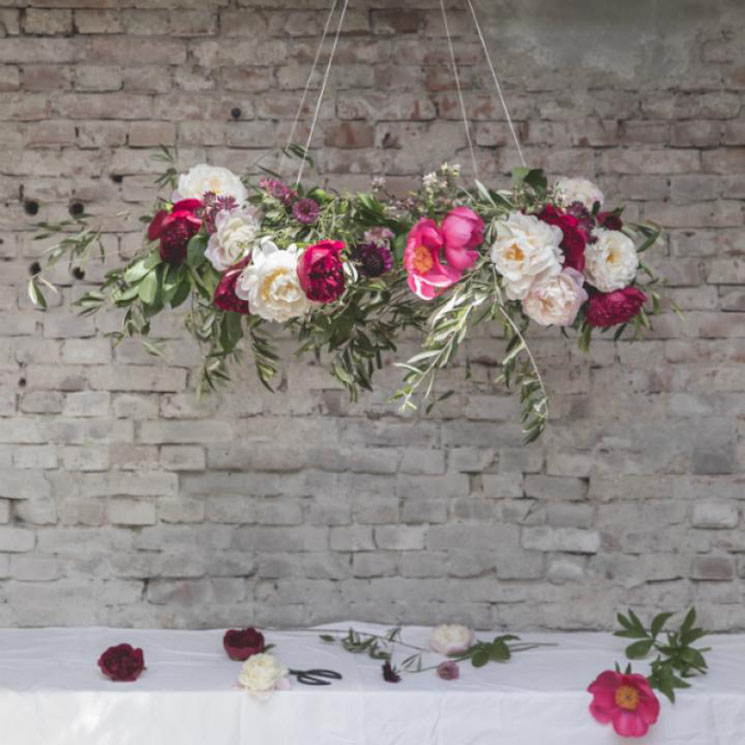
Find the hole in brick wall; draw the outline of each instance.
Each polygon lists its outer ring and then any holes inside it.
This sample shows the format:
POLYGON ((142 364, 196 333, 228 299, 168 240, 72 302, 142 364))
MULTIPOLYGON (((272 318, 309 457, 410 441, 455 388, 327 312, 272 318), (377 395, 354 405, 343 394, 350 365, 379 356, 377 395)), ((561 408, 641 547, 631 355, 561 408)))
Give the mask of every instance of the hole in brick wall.
POLYGON ((41 272, 41 264, 37 261, 33 261, 29 266, 29 272, 33 277, 41 272))
POLYGON ((388 131, 384 136, 382 140, 382 148, 387 149, 398 148, 399 146, 398 139, 392 135, 388 131))
POLYGON ((25 387, 27 383, 26 379, 23 377, 21 377, 18 382, 19 387, 25 387))
POLYGON ((76 279, 81 280, 85 278, 85 271, 80 267, 74 267, 72 270, 72 276, 76 279))
POLYGON ((36 215, 39 210, 39 203, 34 200, 26 200, 24 204, 24 209, 27 214, 32 215, 36 215))
POLYGON ((80 202, 72 202, 69 207, 69 213, 73 216, 77 216, 83 214, 84 210, 84 205, 80 202))
POLYGON ((240 118, 241 114, 242 113, 240 108, 236 107, 235 107, 231 109, 231 116, 236 120, 240 118))
POLYGON ((112 174, 110 177, 113 182, 119 184, 123 183, 123 176, 119 174, 112 174))

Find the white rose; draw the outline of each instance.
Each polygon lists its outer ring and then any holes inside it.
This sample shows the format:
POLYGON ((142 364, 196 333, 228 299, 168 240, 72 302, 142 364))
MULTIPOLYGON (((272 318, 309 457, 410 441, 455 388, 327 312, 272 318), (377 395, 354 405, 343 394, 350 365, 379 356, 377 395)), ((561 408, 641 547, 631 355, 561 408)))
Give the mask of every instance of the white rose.
POLYGON ((224 272, 234 264, 247 255, 260 227, 260 223, 252 212, 222 211, 217 214, 215 221, 216 232, 211 235, 205 252, 205 256, 218 272, 224 272))
POLYGON ((475 632, 471 629, 463 625, 457 624, 445 624, 440 625, 433 629, 430 639, 430 647, 435 651, 444 655, 451 655, 460 654, 470 647, 474 643, 475 637, 475 632))
POLYGON ((516 212, 510 214, 508 219, 497 223, 498 236, 491 248, 491 258, 502 278, 507 297, 512 300, 525 298, 533 282, 539 277, 546 277, 558 274, 561 270, 563 258, 560 244, 563 239, 563 234, 560 228, 546 223, 533 216, 516 212))
POLYGON ((584 279, 582 274, 573 268, 566 268, 560 274, 535 282, 526 297, 522 302, 522 308, 526 315, 539 324, 543 326, 555 325, 560 326, 567 326, 573 323, 581 306, 588 298, 588 293, 583 289, 584 279))
POLYGON ((592 210, 594 203, 598 201, 602 207, 604 200, 604 195, 597 185, 587 179, 562 177, 555 182, 554 187, 554 192, 557 198, 562 204, 567 205, 577 201, 582 203, 588 210, 592 210))
POLYGON ((598 228, 593 232, 597 238, 596 243, 588 243, 585 252, 586 263, 585 268, 585 274, 589 282, 599 290, 605 293, 624 288, 629 285, 636 275, 639 261, 633 241, 622 232, 598 228))
POLYGON ((190 198, 202 199, 205 193, 212 192, 218 196, 233 197, 240 206, 246 201, 247 195, 246 189, 238 176, 226 168, 200 164, 193 167, 185 174, 179 176, 178 186, 173 196, 173 201, 190 198))
POLYGON ((258 698, 265 699, 275 690, 290 688, 287 677, 289 673, 288 669, 277 660, 272 654, 261 653, 251 656, 242 666, 238 680, 239 685, 258 698))
POLYGON ((301 287, 297 273, 298 249, 294 243, 285 250, 280 249, 266 236, 253 250, 251 262, 241 273, 236 283, 235 292, 238 297, 248 301, 251 312, 267 320, 283 322, 304 315, 312 306, 301 287))

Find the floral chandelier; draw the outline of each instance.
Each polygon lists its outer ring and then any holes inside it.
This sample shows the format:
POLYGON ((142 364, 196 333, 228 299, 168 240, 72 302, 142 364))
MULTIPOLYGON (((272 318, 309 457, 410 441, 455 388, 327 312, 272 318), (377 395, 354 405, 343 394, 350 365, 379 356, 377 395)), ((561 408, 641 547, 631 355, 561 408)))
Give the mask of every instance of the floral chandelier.
MULTIPOLYGON (((428 400, 427 409, 452 393, 436 388, 436 373, 451 364, 475 325, 496 321, 504 330, 505 348, 499 381, 518 389, 525 442, 537 439, 547 424, 549 399, 536 361, 527 344, 531 325, 557 326, 565 337, 571 328, 581 349, 588 349, 593 331, 612 331, 617 340, 628 326, 635 336, 650 325, 649 316, 659 311, 658 279, 642 258, 659 239, 657 226, 624 222, 622 207, 608 208, 601 190, 587 179, 562 177, 550 184, 542 170, 528 168, 471 0, 467 1, 522 166, 514 170, 512 188, 500 191, 480 182, 444 1, 440 3, 473 171, 473 180, 464 184, 458 166, 445 165, 423 177, 420 188, 402 198, 388 191, 382 178, 374 179, 370 192, 347 194, 301 182, 315 129, 349 0, 343 2, 305 147, 293 143, 299 119, 339 1, 333 1, 278 172, 267 171, 260 180, 202 163, 179 175, 171 152, 164 148, 159 157, 166 168, 156 183, 168 191, 141 220, 148 225, 142 249, 130 262, 108 272, 99 287, 75 301, 83 314, 91 314, 108 304, 123 310, 123 326, 114 339, 148 335, 155 315, 186 305, 186 326, 203 351, 196 387, 203 392, 229 379, 230 363, 239 361, 245 348, 251 352, 260 381, 271 390, 280 362, 271 333, 279 323, 295 335, 301 352, 327 359, 329 370, 355 400, 360 389, 372 390, 372 378, 404 333, 412 329, 424 335, 420 353, 397 363, 403 370, 402 385, 393 395, 405 409, 416 409, 418 400, 428 400), (300 159, 294 186, 280 176, 289 156, 300 159)), ((83 214, 59 224, 42 223, 39 238, 60 237, 47 253, 47 264, 67 258, 72 275, 80 277, 95 247, 103 251, 100 231, 83 214)), ((40 309, 46 308, 44 289, 56 289, 36 268, 28 286, 31 298, 40 309)), ((150 353, 160 354, 159 344, 144 341, 150 353)))

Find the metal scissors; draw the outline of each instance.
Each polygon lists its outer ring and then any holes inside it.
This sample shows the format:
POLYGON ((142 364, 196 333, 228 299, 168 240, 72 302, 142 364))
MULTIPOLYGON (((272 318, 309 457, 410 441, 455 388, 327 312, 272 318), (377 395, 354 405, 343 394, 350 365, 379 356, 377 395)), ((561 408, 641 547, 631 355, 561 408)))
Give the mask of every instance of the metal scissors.
POLYGON ((299 670, 294 670, 290 669, 289 674, 295 676, 298 682, 305 685, 320 686, 330 685, 332 680, 341 680, 343 675, 332 670, 321 669, 299 670), (331 680, 324 680, 326 678, 331 680))

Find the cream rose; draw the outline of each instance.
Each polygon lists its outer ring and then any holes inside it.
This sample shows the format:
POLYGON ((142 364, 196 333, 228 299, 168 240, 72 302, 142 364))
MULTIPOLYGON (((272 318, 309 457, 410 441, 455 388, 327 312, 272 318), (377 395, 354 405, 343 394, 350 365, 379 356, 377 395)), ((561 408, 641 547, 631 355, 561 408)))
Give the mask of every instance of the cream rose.
POLYGON ((185 174, 179 176, 178 185, 173 197, 173 202, 189 198, 202 199, 205 193, 212 192, 218 196, 233 197, 239 205, 243 205, 247 197, 247 192, 245 187, 238 176, 226 168, 200 164, 193 167, 185 174))
POLYGON ((297 272, 298 256, 298 248, 294 244, 282 251, 267 236, 253 248, 251 261, 241 273, 236 283, 235 292, 238 297, 248 301, 251 312, 267 320, 282 322, 304 315, 312 306, 301 287, 297 272))
POLYGON ((622 232, 597 228, 593 231, 597 239, 595 243, 588 243, 585 252, 586 263, 585 268, 585 274, 589 282, 600 291, 606 293, 623 288, 629 285, 636 275, 639 261, 633 241, 622 232))
POLYGON ((557 180, 554 185, 554 192, 559 202, 564 205, 568 205, 574 202, 581 202, 588 210, 592 210, 594 203, 597 202, 602 206, 605 198, 603 192, 592 182, 583 178, 576 178, 562 177, 557 180))
POLYGON ((553 325, 560 326, 567 326, 573 323, 582 304, 588 300, 588 293, 583 289, 584 279, 583 275, 575 269, 566 268, 559 274, 538 281, 533 284, 527 296, 522 302, 522 308, 526 315, 540 325, 545 326, 553 325))
POLYGON ((260 227, 260 222, 252 212, 222 211, 217 214, 215 221, 216 231, 210 237, 205 255, 217 271, 224 272, 234 264, 247 255, 260 227))
POLYGON ((277 660, 272 654, 260 653, 252 656, 243 664, 238 679, 239 685, 253 695, 262 699, 268 698, 274 690, 281 690, 289 688, 288 669, 277 660))
POLYGON ((508 219, 497 223, 497 239, 491 247, 491 258, 502 278, 507 297, 513 300, 525 298, 533 282, 539 277, 547 277, 560 273, 562 264, 562 252, 559 245, 563 239, 563 234, 560 228, 546 223, 533 216, 517 212, 509 214, 508 219))
POLYGON ((444 624, 434 628, 431 634, 430 641, 430 647, 435 651, 444 655, 450 655, 461 654, 473 644, 475 639, 475 632, 471 629, 463 625, 457 624, 444 624))

